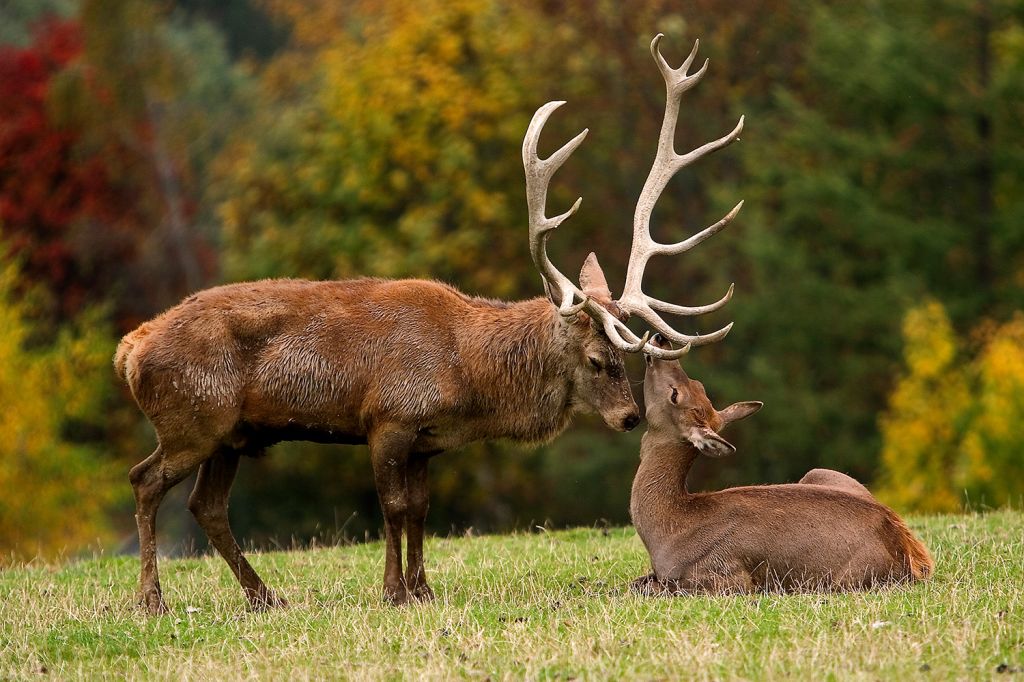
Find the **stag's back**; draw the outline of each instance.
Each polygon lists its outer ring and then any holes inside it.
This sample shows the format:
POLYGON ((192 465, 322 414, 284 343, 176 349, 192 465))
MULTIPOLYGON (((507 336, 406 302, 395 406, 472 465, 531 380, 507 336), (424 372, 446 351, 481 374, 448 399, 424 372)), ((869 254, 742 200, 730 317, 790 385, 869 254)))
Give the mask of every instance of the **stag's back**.
MULTIPOLYGON (((491 346, 510 336, 501 330, 536 325, 529 337, 544 339, 544 324, 550 324, 550 305, 542 299, 511 304, 468 297, 449 286, 432 281, 363 279, 331 282, 276 280, 222 286, 200 292, 125 336, 115 355, 115 369, 126 381, 141 408, 160 431, 180 431, 194 415, 218 435, 241 423, 276 430, 295 428, 336 435, 340 443, 365 435, 368 423, 382 415, 395 420, 421 421, 442 414, 453 420, 472 420, 474 413, 486 413, 486 424, 469 427, 481 431, 453 436, 461 440, 520 430, 495 422, 493 399, 513 406, 518 395, 502 388, 505 383, 519 388, 525 412, 537 413, 537 408, 526 396, 538 373, 532 363, 491 346), (514 367, 529 380, 504 370, 514 367)), ((534 356, 545 343, 535 340, 534 356)))

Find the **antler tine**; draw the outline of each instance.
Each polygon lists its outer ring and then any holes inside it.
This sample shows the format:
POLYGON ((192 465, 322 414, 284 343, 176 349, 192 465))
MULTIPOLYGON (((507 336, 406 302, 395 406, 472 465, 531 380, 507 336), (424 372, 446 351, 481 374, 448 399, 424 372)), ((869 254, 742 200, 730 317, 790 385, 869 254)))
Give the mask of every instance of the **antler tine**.
POLYGON ((652 255, 656 254, 667 255, 675 255, 689 250, 698 245, 723 229, 732 221, 742 208, 744 202, 740 201, 727 215, 714 224, 685 240, 669 245, 652 243, 652 255))
MULTIPOLYGON (((669 181, 679 170, 702 157, 736 141, 743 129, 744 118, 726 135, 682 155, 675 151, 674 140, 681 94, 700 81, 708 67, 709 59, 693 74, 686 73, 697 56, 700 41, 695 41, 693 49, 678 69, 672 69, 658 49, 663 35, 659 34, 651 41, 651 52, 666 84, 666 106, 655 159, 636 206, 633 224, 633 238, 624 289, 618 304, 625 311, 640 318, 667 338, 688 348, 692 345, 702 345, 723 339, 731 328, 731 324, 710 334, 692 336, 679 333, 666 323, 657 312, 680 315, 696 315, 718 310, 730 300, 734 290, 733 285, 722 299, 712 304, 692 307, 670 304, 648 296, 642 290, 642 279, 647 262, 654 254, 674 255, 691 249, 723 229, 733 220, 743 205, 742 201, 718 222, 685 240, 672 244, 662 244, 655 241, 650 234, 650 220, 655 204, 669 181)), ((658 357, 663 350, 648 344, 643 347, 643 352, 658 357)))
POLYGON ((546 245, 549 233, 574 214, 580 205, 582 197, 578 198, 568 211, 552 218, 545 217, 547 191, 551 178, 587 136, 588 128, 584 130, 546 159, 540 159, 537 150, 540 134, 548 118, 565 101, 551 101, 537 110, 525 134, 522 151, 526 180, 531 255, 544 281, 546 288, 553 299, 559 302, 559 308, 563 315, 577 314, 587 304, 587 297, 563 274, 552 264, 546 253, 546 245), (578 296, 582 299, 581 304, 573 306, 573 299, 578 296))
POLYGON ((599 316, 606 337, 618 348, 628 353, 643 352, 659 359, 675 360, 689 352, 692 345, 688 342, 683 342, 680 348, 674 349, 663 349, 648 343, 650 331, 645 332, 642 338, 639 338, 620 321, 609 314, 599 316))

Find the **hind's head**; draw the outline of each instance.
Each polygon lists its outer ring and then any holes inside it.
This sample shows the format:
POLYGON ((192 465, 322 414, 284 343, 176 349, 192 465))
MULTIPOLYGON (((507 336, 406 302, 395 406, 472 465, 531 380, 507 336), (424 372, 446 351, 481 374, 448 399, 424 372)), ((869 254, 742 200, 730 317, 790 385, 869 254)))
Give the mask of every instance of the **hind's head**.
MULTIPOLYGON (((751 415, 760 409, 764 403, 757 401, 739 402, 717 411, 708 398, 702 382, 689 378, 677 360, 661 360, 648 356, 644 387, 647 419, 650 433, 689 442, 705 455, 715 457, 725 456, 735 451, 735 447, 719 435, 728 424, 751 415)), ((650 342, 661 348, 671 348, 671 344, 660 335, 656 335, 650 342)))

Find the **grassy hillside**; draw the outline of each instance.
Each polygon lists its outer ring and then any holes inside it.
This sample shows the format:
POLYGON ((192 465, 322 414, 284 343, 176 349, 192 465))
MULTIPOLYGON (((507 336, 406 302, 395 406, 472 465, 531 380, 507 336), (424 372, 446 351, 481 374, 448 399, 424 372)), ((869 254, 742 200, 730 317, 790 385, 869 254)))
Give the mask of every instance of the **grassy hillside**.
POLYGON ((163 562, 162 580, 172 615, 149 620, 132 606, 138 564, 134 557, 103 557, 62 566, 16 567, 0 572, 0 679, 35 677, 42 671, 63 677, 314 678, 641 678, 729 679, 738 678, 877 679, 994 677, 1005 671, 1024 679, 1024 513, 996 513, 911 519, 911 524, 933 551, 938 568, 930 583, 873 593, 648 599, 630 595, 625 585, 647 569, 646 555, 632 529, 590 529, 506 536, 435 539, 428 543, 428 569, 439 598, 434 604, 395 609, 378 599, 383 556, 380 544, 254 555, 255 567, 292 602, 288 609, 264 614, 249 613, 226 565, 217 557, 163 562))

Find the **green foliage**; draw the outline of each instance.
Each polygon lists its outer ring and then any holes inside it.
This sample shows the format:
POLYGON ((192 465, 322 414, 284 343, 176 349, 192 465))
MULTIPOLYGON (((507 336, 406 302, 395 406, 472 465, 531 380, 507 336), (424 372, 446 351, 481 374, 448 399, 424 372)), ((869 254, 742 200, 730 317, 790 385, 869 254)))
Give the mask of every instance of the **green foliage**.
POLYGON ((974 358, 966 358, 942 306, 934 302, 909 311, 903 327, 907 372, 895 388, 881 422, 884 444, 882 452, 883 486, 880 495, 899 507, 925 511, 956 511, 964 503, 991 505, 1018 504, 1024 496, 1024 466, 1019 455, 1024 449, 1024 435, 1019 427, 1024 421, 1024 314, 1017 313, 1010 321, 989 331, 974 358))
POLYGON ((936 679, 995 679, 1024 666, 1019 640, 1024 633, 1024 514, 1006 511, 983 515, 938 516, 908 520, 938 560, 935 577, 926 583, 877 591, 838 594, 705 596, 642 598, 628 592, 628 582, 649 570, 646 552, 633 530, 616 528, 427 540, 427 566, 438 600, 401 609, 385 605, 379 594, 383 548, 380 543, 253 555, 254 567, 290 600, 289 608, 252 615, 229 569, 219 557, 160 562, 171 615, 147 619, 133 603, 139 566, 133 557, 105 557, 58 567, 11 568, 0 575, 0 677, 20 679, 35 676, 44 667, 54 677, 233 679, 244 676, 262 679, 345 677, 364 679, 684 679, 688 680, 861 679, 918 679, 924 670, 936 679))
POLYGON ((110 403, 109 358, 112 341, 107 325, 96 311, 85 313, 58 333, 56 339, 44 344, 18 292, 21 285, 16 267, 8 262, 0 266, 0 401, 5 407, 0 413, 0 513, 0 558, 42 556, 51 557, 108 537, 110 504, 122 496, 120 475, 116 477, 102 442, 98 442, 97 433, 102 434, 105 406, 110 403))
POLYGON ((0 45, 10 45, 27 46, 33 38, 32 29, 41 20, 49 16, 64 17, 72 13, 77 0, 4 0, 0 5, 0 45))
POLYGON ((980 310, 1005 315, 1022 304, 1020 281, 1021 194, 1004 189, 1020 186, 1020 146, 1014 141, 1020 109, 1002 94, 1022 87, 1020 28, 1010 3, 991 2, 991 23, 978 19, 986 3, 872 2, 807 7, 807 42, 797 67, 782 78, 765 109, 750 111, 741 150, 747 175, 737 189, 748 201, 736 228, 730 228, 731 259, 742 258, 736 299, 728 308, 738 325, 723 346, 726 356, 711 387, 722 384, 732 397, 764 399, 767 408, 751 422, 757 458, 748 458, 746 480, 793 480, 812 466, 832 466, 869 481, 882 445, 876 421, 895 378, 903 312, 928 293, 944 302, 959 330, 975 324, 980 310), (977 60, 987 50, 987 72, 977 60))

